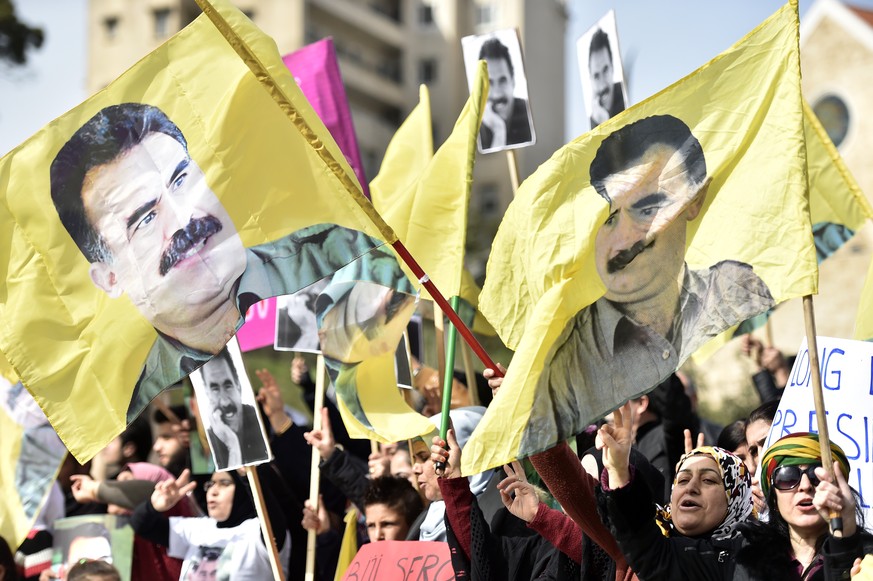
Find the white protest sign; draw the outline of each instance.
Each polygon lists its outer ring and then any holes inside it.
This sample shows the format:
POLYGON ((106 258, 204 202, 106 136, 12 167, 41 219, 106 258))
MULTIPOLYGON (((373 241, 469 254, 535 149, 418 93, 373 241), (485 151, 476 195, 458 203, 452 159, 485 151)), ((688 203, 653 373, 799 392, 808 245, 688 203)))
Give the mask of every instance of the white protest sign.
MULTIPOLYGON (((867 522, 871 522, 873 499, 873 394, 873 343, 824 337, 817 337, 817 345, 829 438, 843 449, 850 463, 849 485, 860 493, 867 522)), ((799 350, 772 426, 765 443, 765 450, 778 439, 791 433, 804 432, 818 432, 817 418, 814 408, 809 350, 805 338, 799 350)))

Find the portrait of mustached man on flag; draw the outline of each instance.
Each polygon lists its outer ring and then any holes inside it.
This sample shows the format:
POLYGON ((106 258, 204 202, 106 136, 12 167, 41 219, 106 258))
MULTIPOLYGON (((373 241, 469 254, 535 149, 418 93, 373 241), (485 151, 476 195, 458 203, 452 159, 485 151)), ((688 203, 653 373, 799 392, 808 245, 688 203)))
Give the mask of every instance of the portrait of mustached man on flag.
POLYGON ((537 440, 543 432, 536 424, 555 424, 559 440, 572 436, 580 392, 573 385, 582 383, 610 395, 612 386, 654 386, 665 379, 688 357, 712 337, 775 305, 767 286, 748 263, 724 259, 706 268, 691 269, 685 260, 688 223, 700 215, 710 181, 701 144, 684 122, 670 114, 642 118, 611 133, 600 145, 589 168, 591 185, 609 205, 609 214, 594 237, 594 259, 597 273, 606 288, 605 294, 573 317, 558 340, 550 365, 557 370, 574 370, 575 374, 552 373, 552 381, 535 395, 530 428, 524 438, 530 447, 539 448, 537 440))
POLYGON ((692 354, 738 324, 786 300, 817 292, 817 268, 810 221, 809 189, 800 82, 797 6, 790 3, 729 49, 681 81, 608 120, 560 149, 523 183, 505 215, 492 247, 479 307, 507 346, 515 351, 502 386, 464 450, 463 473, 472 474, 544 450, 575 435, 623 403, 653 390, 692 354))
MULTIPOLYGON (((263 298, 292 292, 338 269, 379 244, 362 233, 332 224, 319 224, 300 229, 276 241, 246 249, 230 217, 188 151, 188 143, 179 128, 158 107, 140 103, 124 103, 103 108, 70 138, 51 163, 51 193, 60 219, 90 264, 89 273, 92 283, 113 299, 126 294, 159 334, 148 355, 128 406, 127 418, 130 422, 163 388, 196 369, 224 347, 240 324, 241 313, 263 298)), ((387 277, 404 277, 398 269, 387 277)))

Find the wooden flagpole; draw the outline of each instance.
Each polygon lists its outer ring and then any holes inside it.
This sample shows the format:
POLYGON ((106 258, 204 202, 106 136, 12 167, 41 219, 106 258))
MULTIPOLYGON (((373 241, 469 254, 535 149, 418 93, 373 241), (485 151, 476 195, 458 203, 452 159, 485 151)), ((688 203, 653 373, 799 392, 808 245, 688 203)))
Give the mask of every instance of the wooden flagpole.
MULTIPOLYGON (((818 430, 822 464, 833 481, 835 476, 828 432, 828 428, 820 372, 820 364, 817 351, 816 329, 814 315, 812 295, 807 295, 802 298, 808 349, 810 361, 811 381, 818 430)), ((829 515, 831 532, 836 537, 842 537, 842 517, 835 511, 831 511, 829 515)))
MULTIPOLYGON (((315 398, 313 412, 313 431, 322 429, 321 421, 322 409, 324 400, 326 377, 326 369, 323 354, 318 354, 317 359, 315 398)), ((311 460, 310 495, 310 505, 317 514, 319 491, 319 463, 320 457, 317 448, 313 445, 311 460)), ((307 540, 305 575, 305 581, 315 581, 315 567, 317 532, 309 529, 307 540)))
POLYGON ((284 574, 279 559, 279 555, 276 544, 269 517, 266 512, 266 507, 257 471, 255 466, 245 465, 246 472, 255 501, 255 506, 260 523, 263 536, 266 541, 266 545, 270 556, 270 563, 275 581, 285 581, 284 574))

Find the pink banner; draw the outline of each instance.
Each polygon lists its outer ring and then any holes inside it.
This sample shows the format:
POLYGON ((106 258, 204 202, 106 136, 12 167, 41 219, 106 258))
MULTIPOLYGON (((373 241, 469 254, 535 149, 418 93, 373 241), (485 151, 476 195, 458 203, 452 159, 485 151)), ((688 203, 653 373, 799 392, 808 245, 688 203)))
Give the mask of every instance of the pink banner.
POLYGON ((276 320, 276 298, 272 297, 261 301, 251 306, 245 316, 245 323, 236 334, 242 353, 267 346, 272 346, 274 340, 276 320))
POLYGON ((296 82, 337 143, 356 175, 365 195, 369 197, 368 183, 364 171, 344 86, 338 64, 332 38, 325 38, 283 57, 284 63, 293 74, 296 82))
MULTIPOLYGON (((365 195, 369 196, 368 184, 364 171, 344 87, 338 65, 334 46, 331 38, 326 38, 306 46, 284 57, 283 61, 294 76, 296 82, 337 143, 356 175, 365 195)), ((246 322, 236 334, 242 352, 273 345, 275 335, 276 313, 276 298, 269 298, 251 307, 246 315, 246 322)))
POLYGON ((379 541, 374 543, 369 543, 362 546, 347 569, 343 581, 389 581, 396 580, 447 581, 455 579, 448 546, 445 542, 420 541, 379 541))

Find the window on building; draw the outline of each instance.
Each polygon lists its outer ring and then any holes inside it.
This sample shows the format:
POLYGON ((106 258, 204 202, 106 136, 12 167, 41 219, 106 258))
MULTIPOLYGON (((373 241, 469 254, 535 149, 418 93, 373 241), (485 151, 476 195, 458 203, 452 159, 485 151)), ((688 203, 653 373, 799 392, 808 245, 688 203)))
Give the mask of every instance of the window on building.
POLYGON ((154 32, 156 38, 165 38, 170 36, 170 19, 171 11, 168 7, 154 10, 154 32))
POLYGON ((818 99, 813 106, 813 110, 835 146, 839 147, 844 140, 849 130, 850 119, 848 107, 844 101, 840 97, 830 94, 818 99))
POLYGON ((431 3, 427 0, 423 0, 419 6, 418 15, 418 20, 420 25, 425 26, 429 26, 433 25, 434 21, 433 7, 431 3))
POLYGON ((419 67, 418 75, 420 84, 428 84, 434 82, 437 78, 438 64, 436 59, 429 58, 427 59, 423 59, 419 61, 419 67))
POLYGON ((109 16, 104 19, 103 23, 106 36, 107 40, 111 40, 115 39, 118 31, 119 18, 114 16, 109 16))
POLYGON ((475 18, 474 22, 476 27, 487 27, 496 23, 497 19, 497 7, 490 2, 482 2, 475 5, 475 18))

